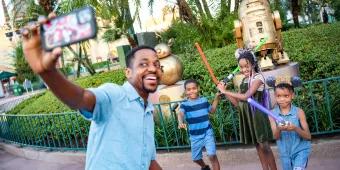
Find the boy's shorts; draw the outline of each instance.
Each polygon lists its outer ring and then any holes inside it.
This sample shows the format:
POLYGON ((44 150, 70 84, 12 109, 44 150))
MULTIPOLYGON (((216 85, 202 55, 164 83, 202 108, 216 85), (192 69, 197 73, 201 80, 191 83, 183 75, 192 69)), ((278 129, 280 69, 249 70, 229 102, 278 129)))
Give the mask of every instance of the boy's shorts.
POLYGON ((212 156, 216 155, 216 147, 214 135, 212 129, 209 129, 204 137, 199 139, 191 139, 191 146, 192 160, 198 160, 202 159, 202 152, 204 146, 206 150, 208 156, 212 156))

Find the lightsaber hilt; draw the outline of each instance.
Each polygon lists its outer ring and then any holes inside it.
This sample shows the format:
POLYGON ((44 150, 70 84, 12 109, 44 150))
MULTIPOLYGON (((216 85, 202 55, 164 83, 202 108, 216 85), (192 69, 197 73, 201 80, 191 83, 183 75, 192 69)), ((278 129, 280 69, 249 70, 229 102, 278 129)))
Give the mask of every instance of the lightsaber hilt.
POLYGON ((227 84, 230 80, 232 80, 235 75, 239 70, 239 66, 235 68, 232 73, 230 73, 227 77, 223 79, 223 83, 227 84))

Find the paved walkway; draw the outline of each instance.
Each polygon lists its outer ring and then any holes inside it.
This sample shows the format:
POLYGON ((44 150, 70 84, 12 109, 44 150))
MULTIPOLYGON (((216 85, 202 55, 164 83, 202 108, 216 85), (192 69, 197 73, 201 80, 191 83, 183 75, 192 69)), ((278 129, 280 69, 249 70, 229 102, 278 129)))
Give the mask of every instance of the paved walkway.
POLYGON ((8 153, 1 149, 0 150, 0 170, 83 170, 85 165, 81 164, 73 164, 53 163, 45 161, 33 160, 32 160, 13 155, 8 153))
MULTIPOLYGON (((0 170, 80 170, 84 169, 84 162, 82 161, 78 163, 64 163, 69 161, 65 161, 66 157, 64 158, 57 156, 51 157, 51 152, 40 153, 40 158, 45 160, 32 160, 10 154, 2 149, 0 144, 0 170), (49 158, 52 161, 48 161, 49 158)), ((340 170, 340 141, 339 137, 334 138, 320 139, 313 141, 313 150, 308 165, 307 170, 340 170)), ((236 146, 218 147, 218 155, 221 165, 221 169, 226 170, 262 170, 256 154, 256 150, 252 147, 236 146)), ((201 169, 190 160, 190 150, 182 150, 184 151, 168 152, 160 151, 157 155, 157 160, 163 168, 165 170, 197 170, 201 169)), ((80 154, 76 153, 81 160, 84 160, 85 155, 82 151, 80 154)), ((27 154, 29 152, 26 152, 25 156, 36 158, 33 153, 27 154)), ((275 154, 277 149, 274 145, 272 148, 275 154)), ((278 159, 277 165, 280 167, 280 163, 278 159)), ((70 155, 69 151, 68 153, 64 153, 64 155, 70 155)), ((73 158, 66 158, 69 160, 73 158)), ((80 159, 74 159, 78 161, 80 159)))
POLYGON ((19 96, 9 96, 2 98, 0 98, 0 114, 4 112, 6 112, 13 108, 20 103, 25 100, 36 94, 41 93, 45 91, 45 89, 40 89, 42 90, 38 90, 31 92, 26 93, 26 92, 19 96))

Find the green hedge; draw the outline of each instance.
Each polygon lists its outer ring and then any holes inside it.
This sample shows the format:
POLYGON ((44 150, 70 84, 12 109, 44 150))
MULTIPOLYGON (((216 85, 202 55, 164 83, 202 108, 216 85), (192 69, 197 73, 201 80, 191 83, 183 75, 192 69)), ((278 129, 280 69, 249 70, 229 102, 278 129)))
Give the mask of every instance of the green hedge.
MULTIPOLYGON (((297 61, 300 65, 300 75, 303 81, 326 78, 340 75, 340 22, 332 24, 311 26, 303 29, 294 29, 283 33, 284 44, 284 48, 292 61, 297 61)), ((184 64, 184 79, 194 78, 199 80, 204 95, 211 95, 216 91, 207 70, 206 70, 200 57, 197 50, 193 53, 187 53, 178 55, 184 64)), ((237 66, 237 62, 234 56, 234 53, 236 49, 236 45, 231 45, 223 48, 215 49, 205 49, 204 46, 202 48, 209 62, 215 73, 216 77, 220 79, 224 78, 229 73, 237 66)))
MULTIPOLYGON (((8 114, 27 114, 48 113, 59 113, 63 112, 72 111, 71 109, 61 102, 49 91, 48 91, 43 94, 33 97, 21 103, 17 106, 8 112, 8 114)), ((79 78, 74 82, 84 88, 94 87, 97 87, 102 84, 108 82, 116 83, 118 84, 122 84, 125 80, 124 70, 115 70, 115 71, 100 73, 102 74, 97 74, 93 76, 79 78)))
MULTIPOLYGON (((311 80, 318 79, 340 75, 340 38, 339 34, 340 30, 340 23, 338 22, 333 24, 311 26, 303 29, 297 29, 288 31, 283 33, 284 47, 290 58, 292 61, 300 62, 300 75, 303 80, 311 80)), ((217 91, 207 71, 204 66, 198 53, 193 44, 192 46, 192 52, 178 55, 184 65, 184 74, 183 79, 187 79, 192 78, 196 79, 200 82, 203 95, 208 96, 212 96, 217 91)), ((235 44, 223 48, 213 49, 206 49, 203 45, 202 48, 206 55, 208 60, 216 75, 220 80, 230 73, 237 65, 236 60, 234 57, 234 52, 236 48, 235 44)), ((43 95, 34 99, 28 105, 26 101, 8 113, 14 114, 62 112, 65 111, 70 111, 70 109, 57 100, 49 91, 43 95)), ((125 78, 123 70, 119 70, 115 71, 107 72, 88 77, 84 77, 74 81, 82 87, 96 87, 106 82, 111 82, 121 84, 124 82, 125 78)))

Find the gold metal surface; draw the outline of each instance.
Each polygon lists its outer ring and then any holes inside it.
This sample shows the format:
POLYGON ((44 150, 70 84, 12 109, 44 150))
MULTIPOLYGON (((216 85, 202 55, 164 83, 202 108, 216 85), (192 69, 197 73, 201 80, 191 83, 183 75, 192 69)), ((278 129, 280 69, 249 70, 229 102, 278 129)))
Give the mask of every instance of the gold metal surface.
POLYGON ((239 7, 239 20, 234 20, 234 33, 238 48, 253 48, 259 44, 262 39, 267 38, 266 43, 259 48, 260 52, 255 53, 258 58, 260 62, 260 66, 262 70, 275 69, 275 65, 288 63, 289 61, 288 55, 285 55, 283 49, 281 33, 282 24, 278 10, 272 13, 270 6, 267 0, 243 0, 239 7), (240 34, 242 35, 240 38, 240 34))
POLYGON ((161 43, 157 45, 153 48, 156 50, 158 58, 161 59, 171 55, 171 50, 170 48, 167 44, 161 43))
POLYGON ((163 74, 161 78, 161 84, 168 85, 172 85, 176 83, 178 81, 182 79, 183 70, 183 66, 179 59, 176 56, 172 55, 165 58, 160 59, 160 63, 162 67, 163 71, 163 74))

